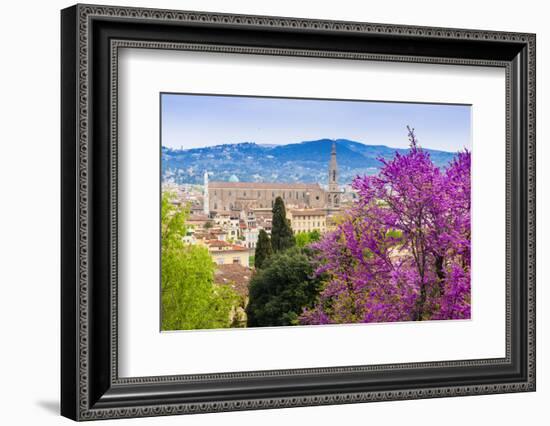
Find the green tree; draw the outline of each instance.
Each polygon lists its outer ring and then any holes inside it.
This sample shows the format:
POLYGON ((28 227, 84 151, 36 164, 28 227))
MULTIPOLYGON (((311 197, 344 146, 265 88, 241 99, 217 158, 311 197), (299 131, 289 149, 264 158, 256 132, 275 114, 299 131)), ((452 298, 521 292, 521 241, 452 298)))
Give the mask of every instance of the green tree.
POLYGON ((295 239, 289 222, 286 216, 286 212, 284 203, 281 197, 277 197, 274 204, 272 212, 273 213, 272 218, 271 244, 273 252, 285 250, 295 245, 295 239))
POLYGON ((275 253, 264 262, 261 269, 256 272, 251 280, 249 288, 249 303, 247 307, 247 319, 249 327, 272 326, 285 326, 297 324, 299 315, 307 308, 314 306, 322 286, 321 278, 314 276, 314 267, 308 251, 294 247, 282 252, 275 253))
POLYGON ((296 245, 301 248, 305 247, 314 242, 316 242, 320 240, 321 236, 320 231, 315 229, 315 230, 307 232, 302 232, 297 234, 295 238, 296 240, 296 245))
POLYGON ((162 330, 174 330, 224 328, 231 326, 231 312, 238 298, 234 290, 226 286, 217 286, 213 283, 214 269, 214 264, 207 249, 203 247, 185 244, 182 237, 186 234, 185 221, 189 213, 188 208, 179 208, 172 204, 172 196, 169 192, 162 195, 161 214, 161 236, 162 240, 161 257, 161 303, 162 330))
POLYGON ((259 233, 258 240, 256 246, 254 260, 254 265, 256 269, 261 268, 265 260, 270 256, 271 256, 272 252, 271 242, 267 233, 262 229, 259 233))

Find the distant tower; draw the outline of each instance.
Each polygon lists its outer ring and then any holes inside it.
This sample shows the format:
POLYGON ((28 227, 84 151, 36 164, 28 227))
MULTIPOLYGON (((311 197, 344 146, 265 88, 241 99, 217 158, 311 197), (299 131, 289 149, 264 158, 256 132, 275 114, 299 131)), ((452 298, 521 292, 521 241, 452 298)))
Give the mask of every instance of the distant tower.
POLYGON ((209 201, 208 180, 208 173, 206 170, 204 173, 204 185, 203 208, 204 214, 208 215, 210 214, 209 205, 209 201))
POLYGON ((332 142, 331 157, 329 165, 328 194, 328 208, 338 208, 340 203, 340 193, 338 185, 338 169, 336 155, 336 144, 335 141, 332 142))

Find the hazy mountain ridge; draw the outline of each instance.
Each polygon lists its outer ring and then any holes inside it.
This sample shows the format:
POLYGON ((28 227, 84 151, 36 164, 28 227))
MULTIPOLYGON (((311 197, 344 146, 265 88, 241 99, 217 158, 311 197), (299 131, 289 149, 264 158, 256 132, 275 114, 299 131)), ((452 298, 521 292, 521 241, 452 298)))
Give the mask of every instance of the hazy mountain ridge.
MULTIPOLYGON (((188 183, 199 184, 203 182, 204 171, 208 170, 211 180, 227 181, 234 175, 241 181, 305 182, 309 183, 316 182, 326 185, 332 142, 330 138, 283 145, 266 145, 247 142, 181 150, 162 147, 162 167, 163 179, 172 179, 178 183, 188 183)), ((369 145, 345 139, 336 139, 336 146, 340 184, 347 184, 357 175, 376 174, 381 165, 379 158, 390 159, 398 152, 404 153, 408 150, 392 148, 382 145, 369 145)), ((444 167, 451 161, 455 153, 426 149, 437 166, 444 167)))

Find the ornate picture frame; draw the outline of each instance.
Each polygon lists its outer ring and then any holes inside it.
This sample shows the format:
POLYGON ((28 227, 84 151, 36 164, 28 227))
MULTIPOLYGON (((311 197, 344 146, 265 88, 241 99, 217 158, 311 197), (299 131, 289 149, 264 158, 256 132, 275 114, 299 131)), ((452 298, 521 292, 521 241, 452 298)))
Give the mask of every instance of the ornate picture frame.
POLYGON ((87 5, 77 5, 61 11, 62 90, 61 151, 62 230, 61 335, 61 414, 74 420, 85 420, 257 409, 531 391, 535 391, 535 34, 347 22, 87 5), (506 71, 506 177, 506 247, 506 356, 502 358, 348 366, 203 374, 141 377, 118 377, 118 226, 117 205, 119 199, 117 133, 118 49, 129 47, 140 49, 185 50, 281 56, 498 67, 506 71))

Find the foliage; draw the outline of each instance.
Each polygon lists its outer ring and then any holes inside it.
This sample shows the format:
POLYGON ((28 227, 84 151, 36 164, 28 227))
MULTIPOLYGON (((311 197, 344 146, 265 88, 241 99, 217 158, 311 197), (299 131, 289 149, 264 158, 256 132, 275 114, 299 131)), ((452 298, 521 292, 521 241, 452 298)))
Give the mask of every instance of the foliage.
POLYGON ((330 277, 315 308, 305 310, 299 319, 302 324, 369 322, 470 318, 470 151, 459 152, 447 168, 442 170, 434 165, 428 153, 419 147, 413 129, 409 129, 410 151, 405 154, 396 153, 392 161, 381 160, 382 166, 379 175, 358 177, 352 182, 359 198, 335 231, 325 235, 321 242, 312 245, 319 251, 318 260, 322 263, 316 273, 326 273, 330 277))
POLYGON ((295 237, 296 243, 297 246, 301 248, 305 247, 311 244, 311 243, 319 241, 321 239, 321 235, 319 230, 312 230, 314 231, 302 232, 298 233, 295 237))
POLYGON ((289 221, 286 217, 286 211, 284 203, 281 197, 276 197, 272 211, 273 214, 272 219, 271 244, 273 252, 281 251, 289 248, 295 246, 295 239, 289 221))
POLYGON ((161 228, 162 246, 161 250, 162 330, 206 329, 211 328, 222 328, 230 326, 230 314, 238 296, 231 288, 224 286, 213 285, 214 265, 206 247, 185 244, 182 239, 186 232, 185 221, 189 213, 188 208, 181 208, 172 204, 173 196, 169 193, 163 193, 161 204, 161 228))
POLYGON ((261 268, 265 260, 270 256, 271 256, 272 252, 271 242, 269 237, 265 230, 261 229, 258 235, 258 239, 255 251, 254 262, 254 267, 257 269, 261 268))
POLYGON ((320 277, 314 275, 314 263, 309 251, 295 247, 282 252, 274 253, 269 259, 264 262, 262 269, 258 270, 251 280, 249 290, 249 303, 247 307, 248 326, 283 326, 294 325, 298 323, 298 318, 304 308, 313 308, 322 286, 320 277))

